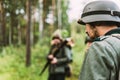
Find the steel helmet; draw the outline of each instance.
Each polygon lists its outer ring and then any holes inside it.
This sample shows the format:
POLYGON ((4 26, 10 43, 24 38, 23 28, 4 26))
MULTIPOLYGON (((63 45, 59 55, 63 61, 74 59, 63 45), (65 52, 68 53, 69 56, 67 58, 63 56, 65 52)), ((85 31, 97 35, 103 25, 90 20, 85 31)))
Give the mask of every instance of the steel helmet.
POLYGON ((117 7, 117 3, 116 5, 113 1, 107 1, 109 0, 104 1, 106 0, 102 1, 104 0, 100 0, 98 1, 94 1, 89 3, 84 7, 83 12, 81 16, 81 19, 78 20, 78 23, 84 25, 87 23, 95 22, 102 21, 110 21, 115 22, 119 24, 120 24, 120 10, 118 6, 117 7))
POLYGON ((62 35, 61 32, 63 32, 59 29, 58 29, 53 33, 52 38, 53 39, 57 39, 55 38, 59 39, 62 39, 62 35))

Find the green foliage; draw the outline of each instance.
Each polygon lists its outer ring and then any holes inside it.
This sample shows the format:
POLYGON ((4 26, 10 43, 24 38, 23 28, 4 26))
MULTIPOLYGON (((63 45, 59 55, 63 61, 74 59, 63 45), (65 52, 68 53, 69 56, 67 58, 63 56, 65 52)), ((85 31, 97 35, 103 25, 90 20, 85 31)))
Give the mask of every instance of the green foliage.
MULTIPOLYGON (((47 46, 42 46, 42 48, 39 44, 39 47, 37 44, 36 46, 32 48, 32 54, 31 61, 32 63, 30 67, 26 67, 25 64, 25 46, 15 47, 14 46, 6 47, 1 51, 0 58, 0 80, 41 80, 39 79, 43 78, 45 77, 40 77, 39 75, 40 71, 42 68, 45 62, 45 57, 47 56, 44 56, 48 53, 46 53, 48 49, 47 50, 47 46), (6 78, 3 78, 3 74, 4 76, 6 78)), ((41 79, 44 80, 46 79, 41 79)))
POLYGON ((63 38, 67 38, 69 36, 69 32, 68 31, 64 29, 63 31, 62 29, 62 34, 63 38))
MULTIPOLYGON (((26 46, 24 45, 18 47, 10 46, 2 48, 1 47, 0 56, 0 80, 47 80, 48 75, 48 71, 46 69, 45 74, 44 72, 42 76, 39 76, 40 71, 41 71, 44 66, 46 62, 46 57, 49 51, 49 43, 47 42, 51 42, 49 40, 49 38, 45 38, 47 39, 42 40, 32 47, 31 48, 31 65, 30 67, 26 67, 25 65, 26 57, 26 46)), ((84 32, 85 31, 81 30, 81 33, 77 34, 74 37, 75 46, 73 48, 73 63, 71 64, 72 70, 72 74, 73 74, 71 78, 66 78, 66 80, 78 80, 78 78, 81 67, 82 61, 83 63, 85 48, 84 39, 85 35, 84 37, 84 32)))

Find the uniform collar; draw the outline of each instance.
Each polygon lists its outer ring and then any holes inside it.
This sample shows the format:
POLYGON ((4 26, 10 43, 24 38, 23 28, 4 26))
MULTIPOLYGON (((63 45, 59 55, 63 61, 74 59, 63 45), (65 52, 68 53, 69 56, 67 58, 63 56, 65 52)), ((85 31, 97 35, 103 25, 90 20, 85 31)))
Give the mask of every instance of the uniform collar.
POLYGON ((99 37, 94 39, 94 41, 100 41, 107 38, 109 35, 116 34, 120 34, 120 28, 115 29, 111 30, 104 35, 105 36, 101 36, 99 37))

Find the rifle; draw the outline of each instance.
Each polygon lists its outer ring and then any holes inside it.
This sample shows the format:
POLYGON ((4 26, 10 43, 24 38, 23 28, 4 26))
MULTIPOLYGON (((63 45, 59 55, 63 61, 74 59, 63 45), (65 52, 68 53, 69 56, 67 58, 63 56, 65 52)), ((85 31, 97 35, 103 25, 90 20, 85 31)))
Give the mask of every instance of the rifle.
MULTIPOLYGON (((53 56, 56 56, 61 48, 67 44, 65 43, 69 42, 66 40, 62 42, 61 45, 53 49, 51 54, 53 54, 53 56)), ((46 64, 44 66, 41 72, 40 73, 41 76, 43 73, 46 69, 50 63, 50 60, 48 60, 46 64)))

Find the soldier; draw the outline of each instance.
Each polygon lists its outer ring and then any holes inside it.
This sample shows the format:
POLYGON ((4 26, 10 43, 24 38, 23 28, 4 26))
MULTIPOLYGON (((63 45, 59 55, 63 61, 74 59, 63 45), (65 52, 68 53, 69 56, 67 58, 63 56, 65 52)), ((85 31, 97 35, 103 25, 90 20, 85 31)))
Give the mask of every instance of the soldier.
POLYGON ((84 8, 82 13, 81 18, 78 22, 80 24, 85 25, 85 30, 88 36, 92 39, 94 39, 94 40, 91 45, 87 51, 85 55, 85 57, 80 73, 79 80, 120 80, 119 78, 120 62, 120 27, 119 29, 120 23, 120 10, 118 6, 113 1, 105 0, 97 0, 99 1, 94 1, 87 4, 84 8))
POLYGON ((53 50, 59 46, 63 43, 63 40, 60 34, 58 32, 57 34, 55 33, 52 38, 51 44, 51 48, 49 54, 48 55, 48 59, 52 61, 50 61, 49 69, 49 73, 48 80, 65 80, 66 74, 65 75, 66 71, 65 69, 68 64, 72 62, 72 55, 71 57, 72 54, 71 49, 67 44, 69 43, 64 44, 66 45, 59 49, 60 50, 56 53, 58 54, 55 56, 52 54, 51 54, 53 50))

